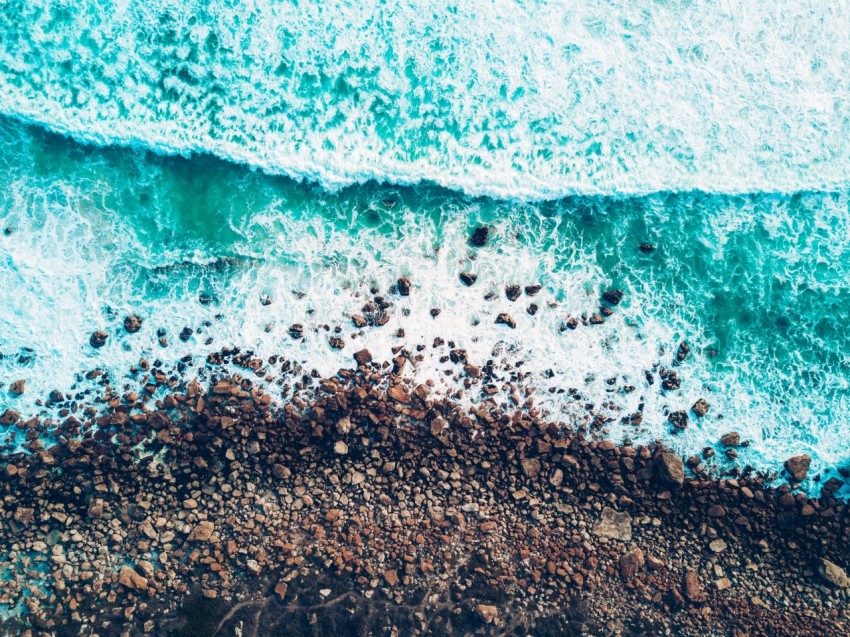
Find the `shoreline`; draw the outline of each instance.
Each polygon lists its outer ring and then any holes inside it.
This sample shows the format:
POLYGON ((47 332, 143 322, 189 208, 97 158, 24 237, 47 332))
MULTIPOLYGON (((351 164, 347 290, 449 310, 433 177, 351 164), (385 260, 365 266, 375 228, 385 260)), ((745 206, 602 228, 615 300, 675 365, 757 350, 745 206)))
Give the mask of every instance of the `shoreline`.
MULTIPOLYGON (((833 498, 835 482, 825 483, 820 498, 809 498, 785 485, 769 487, 757 473, 730 479, 693 475, 680 457, 657 444, 636 447, 591 439, 586 428, 545 421, 519 400, 508 410, 489 400, 466 407, 426 385, 409 385, 392 362, 375 363, 365 350, 355 354, 357 366, 321 380, 274 356, 265 362, 235 349, 211 354, 204 369, 162 370, 141 362, 138 385, 112 389, 108 378, 90 373, 104 395, 80 402, 56 400, 63 422, 16 418, 12 424, 25 434, 29 453, 0 454, 0 485, 4 498, 0 564, 12 578, 0 604, 23 604, 27 611, 0 624, 12 634, 31 621, 35 634, 212 634, 189 624, 222 617, 254 595, 217 633, 231 635, 238 620, 247 636, 274 620, 286 633, 310 632, 316 625, 354 630, 363 621, 377 634, 436 632, 442 634, 531 632, 590 634, 845 635, 849 627, 846 544, 850 539, 848 503, 833 498), (246 376, 279 373, 287 394, 282 404, 246 376), (231 376, 225 364, 243 369, 244 376, 231 376), (42 592, 22 593, 37 582, 42 592)), ((504 388, 506 394, 523 395, 520 379, 504 388)))

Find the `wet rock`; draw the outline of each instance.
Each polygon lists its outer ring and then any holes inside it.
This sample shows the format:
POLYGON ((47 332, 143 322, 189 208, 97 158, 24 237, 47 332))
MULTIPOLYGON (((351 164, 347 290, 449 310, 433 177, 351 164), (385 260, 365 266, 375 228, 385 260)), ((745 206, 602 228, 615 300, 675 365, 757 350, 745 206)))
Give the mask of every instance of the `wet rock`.
POLYGON ((737 447, 740 442, 740 436, 738 432, 734 431, 725 434, 721 438, 721 444, 725 447, 737 447))
POLYGON ((533 303, 531 303, 527 308, 526 310, 529 315, 533 316, 537 314, 538 310, 539 309, 537 304, 533 303))
POLYGON ((134 591, 139 591, 147 589, 148 581, 145 577, 137 573, 135 569, 126 565, 121 567, 118 578, 118 583, 134 591))
POLYGON ((707 599, 707 595, 703 592, 701 583, 696 571, 689 571, 685 574, 684 581, 684 592, 687 599, 693 603, 704 603, 707 599))
POLYGON ((399 294, 400 295, 405 297, 410 295, 411 289, 411 283, 408 277, 402 277, 397 280, 396 286, 399 294))
POLYGON ((500 313, 497 317, 495 323, 498 324, 502 324, 506 325, 512 329, 516 329, 516 323, 509 313, 500 313))
POLYGON ((682 362, 686 359, 690 352, 690 348, 686 342, 680 342, 677 352, 676 357, 677 362, 682 362))
POLYGON ((59 403, 64 402, 65 398, 61 391, 57 390, 52 390, 48 397, 51 402, 55 404, 59 403))
POLYGON ((531 285, 525 286, 525 294, 529 296, 534 296, 540 292, 542 288, 542 286, 538 284, 531 285))
POLYGON ((10 409, 6 409, 2 415, 0 415, 0 425, 6 426, 13 425, 19 421, 20 417, 19 413, 10 409))
POLYGON ((578 320, 573 317, 569 317, 563 325, 567 329, 573 330, 577 329, 578 325, 578 320))
POLYGON ((506 296, 509 301, 514 302, 520 297, 521 293, 521 289, 519 285, 511 285, 506 286, 505 291, 506 296))
POLYGON ((822 558, 817 569, 821 577, 828 582, 836 587, 843 588, 850 586, 850 579, 843 568, 824 558, 822 558))
POLYGON ((604 301, 612 305, 618 305, 621 301, 624 295, 623 291, 619 289, 611 289, 603 292, 602 297, 604 301))
POLYGON ((593 313, 589 319, 589 323, 592 325, 600 325, 604 323, 604 317, 597 313, 593 313))
POLYGON ((331 336, 328 341, 331 348, 339 350, 345 348, 345 341, 341 338, 335 336, 331 336))
POLYGON ((462 272, 459 276, 460 280, 464 285, 468 287, 474 284, 477 279, 477 275, 467 272, 462 272))
POLYGON ((490 228, 486 226, 479 226, 475 228, 469 240, 470 244, 477 247, 483 247, 487 245, 489 237, 490 228))
POLYGON ((639 548, 637 548, 624 554, 620 560, 620 574, 624 579, 628 579, 634 576, 643 568, 645 561, 643 551, 639 548))
POLYGON ((801 482, 806 478, 811 462, 811 457, 807 454, 802 454, 790 458, 784 462, 784 466, 787 472, 788 472, 795 482, 801 482))
POLYGON ((406 404, 411 402, 411 396, 409 392, 405 390, 401 385, 395 385, 390 387, 387 393, 390 398, 394 400, 406 404))
POLYGON ((670 390, 679 389, 681 385, 681 381, 676 371, 668 370, 663 370, 659 373, 662 379, 662 388, 665 390, 670 390))
POLYGON ((100 348, 104 346, 109 336, 106 332, 101 330, 97 330, 91 334, 89 342, 92 347, 96 348, 100 348))
POLYGON ((367 349, 363 349, 355 352, 353 356, 358 365, 364 365, 370 363, 373 359, 371 352, 367 349))
POLYGON ((457 364, 462 363, 466 363, 468 359, 467 358, 468 355, 466 349, 457 348, 450 350, 449 355, 451 362, 457 364))
POLYGON ((130 333, 134 333, 138 332, 141 328, 142 324, 142 319, 135 315, 128 315, 124 320, 123 325, 126 332, 130 333))
POLYGON ((675 411, 669 414, 668 421, 675 427, 679 429, 683 430, 687 427, 688 423, 688 416, 686 412, 681 410, 679 411, 675 411))
POLYGON ((187 326, 180 331, 179 338, 182 342, 187 342, 194 333, 193 329, 187 326))
POLYGON ((630 541, 632 538, 632 518, 627 512, 619 512, 609 507, 604 507, 602 511, 600 519, 594 527, 593 532, 599 536, 622 541, 630 541))
POLYGON ((358 314, 351 315, 351 319, 355 327, 360 328, 367 326, 367 320, 362 316, 358 314))
POLYGON ((704 398, 700 398, 695 402, 691 408, 695 415, 700 418, 705 416, 709 409, 709 404, 704 398))
POLYGON ((650 243, 646 242, 641 242, 638 247, 641 252, 645 254, 648 254, 652 252, 656 249, 654 245, 650 243))
POLYGON ((299 324, 294 324, 289 327, 288 334, 289 332, 290 337, 297 340, 303 338, 304 332, 303 325, 299 324))
POLYGON ((654 459, 654 466, 657 478, 663 483, 677 486, 681 486, 684 482, 684 464, 681 458, 674 452, 665 449, 656 452, 654 459))

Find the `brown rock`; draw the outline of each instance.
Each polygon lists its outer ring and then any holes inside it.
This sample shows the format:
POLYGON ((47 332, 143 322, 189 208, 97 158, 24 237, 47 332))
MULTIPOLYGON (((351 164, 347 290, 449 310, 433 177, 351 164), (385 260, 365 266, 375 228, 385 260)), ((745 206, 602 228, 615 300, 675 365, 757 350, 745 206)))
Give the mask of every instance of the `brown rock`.
POLYGON ((796 482, 801 482, 806 478, 811 462, 811 457, 807 454, 802 454, 797 456, 792 457, 785 461, 784 466, 787 471, 796 482))
POLYGON ((477 611, 486 624, 492 624, 498 620, 499 612, 497 606, 482 604, 477 605, 477 611))
POLYGON ((512 329, 516 329, 516 323, 509 313, 500 313, 497 317, 495 323, 498 324, 502 324, 506 325, 512 329))
POLYGON ((104 512, 104 500, 100 498, 94 498, 89 505, 87 512, 88 517, 92 519, 102 519, 104 512))
POLYGON ((390 586, 396 586, 399 582, 399 578, 396 570, 392 569, 384 570, 383 574, 385 579, 390 586))
POLYGON ((411 398, 410 394, 403 387, 399 385, 395 385, 390 387, 387 393, 390 398, 396 401, 406 404, 410 402, 411 398))
POLYGON ((661 482, 672 485, 681 486, 684 482, 684 464, 681 458, 674 452, 665 449, 657 452, 654 459, 654 465, 657 476, 661 482))
POLYGON ((726 514, 726 509, 721 505, 716 504, 709 507, 706 514, 710 517, 717 518, 724 517, 726 514))
POLYGON ((19 413, 10 409, 6 409, 2 415, 0 415, 0 425, 6 426, 13 425, 19 421, 20 417, 19 413))
POLYGON ((684 581, 684 589, 685 597, 690 601, 694 603, 701 603, 706 601, 707 597, 705 593, 703 592, 701 583, 697 574, 695 571, 689 571, 685 574, 684 581))
POLYGON ((436 417, 431 421, 430 426, 430 431, 433 436, 438 436, 444 432, 447 428, 447 424, 445 420, 441 417, 436 417))
POLYGON ((142 319, 135 315, 130 315, 125 318, 123 323, 125 331, 129 333, 134 333, 138 332, 141 328, 142 324, 142 319))
POLYGON ((821 558, 818 571, 821 577, 836 587, 843 588, 850 586, 850 581, 844 569, 825 558, 821 558))
POLYGON ((669 414, 668 421, 675 427, 683 430, 687 427, 688 423, 688 416, 686 412, 682 410, 678 411, 675 411, 669 414))
POLYGON ((354 354, 354 358, 358 365, 362 365, 370 363, 373 359, 371 352, 367 349, 362 349, 354 354))
POLYGON ((148 584, 148 580, 144 577, 137 573, 135 569, 126 565, 121 567, 119 572, 118 583, 132 590, 136 591, 145 590, 148 584))
POLYGON ((276 584, 274 591, 277 596, 279 600, 283 600, 286 595, 288 590, 288 586, 286 582, 281 581, 276 584))
POLYGON ((14 381, 10 385, 9 390, 11 394, 16 395, 20 395, 24 393, 26 381, 22 379, 14 381))
POLYGON ((620 574, 624 579, 628 579, 632 577, 643 568, 645 561, 643 551, 639 548, 637 548, 624 554, 620 560, 620 574))
POLYGON ((355 327, 360 328, 367 326, 367 320, 363 316, 356 314, 350 316, 355 327))
POLYGON ((490 230, 487 226, 477 226, 469 240, 470 244, 477 247, 482 247, 486 245, 488 241, 490 230))
POLYGON ((618 289, 614 289, 603 292, 602 297, 604 301, 612 305, 618 305, 622 299, 624 295, 623 291, 618 289))
POLYGON ((709 404, 704 398, 700 398, 692 405, 691 409, 697 417, 701 417, 705 416, 709 409, 709 404))
POLYGON ((104 346, 106 342, 109 337, 109 334, 101 330, 96 330, 90 337, 90 345, 95 348, 99 348, 104 346))
POLYGON ((212 535, 215 529, 213 522, 209 521, 202 521, 193 528, 188 537, 188 541, 208 541, 212 535))
POLYGON ((521 461, 521 467, 524 475, 530 478, 534 478, 541 472, 541 464, 539 460, 535 458, 523 458, 521 461))
POLYGON ((721 444, 726 447, 737 447, 740 442, 740 436, 738 432, 733 431, 725 434, 721 437, 721 444))

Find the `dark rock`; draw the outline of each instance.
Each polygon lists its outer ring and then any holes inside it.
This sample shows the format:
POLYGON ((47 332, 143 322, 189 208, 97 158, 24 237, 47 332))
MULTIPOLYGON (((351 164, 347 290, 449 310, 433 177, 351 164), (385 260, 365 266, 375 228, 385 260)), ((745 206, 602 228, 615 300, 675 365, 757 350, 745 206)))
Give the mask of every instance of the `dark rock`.
POLYGON ((123 323, 125 331, 129 333, 134 333, 138 332, 141 328, 142 324, 142 319, 135 315, 130 315, 125 318, 123 323))
POLYGON ((490 230, 488 226, 477 226, 469 240, 470 244, 477 247, 484 247, 488 242, 490 230))
POLYGON ((194 334, 194 330, 189 327, 184 327, 179 335, 180 340, 185 342, 189 340, 190 337, 194 334))
POLYGON ((688 423, 688 417, 687 412, 681 410, 670 413, 668 417, 668 421, 675 427, 683 430, 687 427, 688 423))
POLYGON ((271 297, 268 295, 262 295, 260 298, 260 304, 263 306, 267 306, 271 305, 272 301, 271 297))
POLYGON ((645 563, 644 555, 642 550, 637 548, 624 554, 620 560, 620 575, 625 579, 629 579, 638 573, 643 567, 645 563))
POLYGON ((101 330, 98 330, 91 334, 90 341, 89 341, 91 346, 95 348, 99 348, 104 346, 106 342, 109 337, 108 333, 101 330))
POLYGON ((344 340, 338 337, 333 336, 329 338, 329 344, 331 348, 336 349, 343 349, 345 345, 344 340))
POLYGON ((651 253, 656 249, 654 245, 647 242, 643 242, 638 245, 640 251, 645 254, 651 253))
POLYGON ((467 351, 464 349, 454 349, 449 352, 449 356, 452 363, 463 363, 467 362, 467 351))
POLYGON ((534 296, 539 293, 542 288, 542 286, 538 284, 531 285, 525 286, 525 294, 529 296, 534 296))
POLYGON ((367 349, 362 349, 357 352, 353 355, 356 362, 360 365, 369 364, 373 359, 371 352, 367 349))
POLYGON ((592 325, 599 325, 604 323, 604 319, 600 314, 596 313, 590 316, 589 323, 592 325))
POLYGON ((604 301, 612 305, 618 305, 621 301, 624 295, 623 291, 619 289, 606 290, 608 291, 603 292, 602 297, 604 301))
POLYGON ((684 482, 684 464, 681 458, 675 453, 665 449, 657 451, 654 458, 654 464, 656 475, 661 482, 672 485, 681 486, 684 482))
POLYGON ((6 426, 13 425, 19 421, 20 417, 19 413, 10 409, 6 409, 2 415, 0 415, 0 425, 6 426))
POLYGON ((575 317, 571 317, 563 324, 564 328, 568 329, 573 330, 577 329, 578 324, 578 320, 575 317))
POLYGON ((459 276, 461 282, 466 286, 470 286, 474 284, 477 279, 477 275, 467 272, 462 272, 459 276))
POLYGON ((537 313, 539 308, 538 308, 537 304, 533 303, 531 303, 527 308, 526 310, 529 315, 533 316, 537 313))
POLYGON ((517 328, 516 327, 516 323, 509 313, 500 313, 497 317, 495 323, 498 324, 503 324, 508 326, 513 329, 517 328))
POLYGON ((692 405, 691 409, 697 417, 701 417, 705 416, 709 409, 709 404, 704 398, 700 398, 692 405))
POLYGON ((701 583, 697 574, 695 571, 689 571, 685 574, 684 583, 684 590, 686 598, 693 603, 704 603, 707 599, 707 595, 703 592, 701 583))
POLYGON ((723 435, 720 440, 722 445, 726 447, 737 447, 740 442, 740 436, 738 432, 733 431, 723 435))
POLYGON ((26 381, 24 379, 20 379, 15 381, 10 384, 9 390, 12 395, 20 395, 24 393, 26 381))
POLYGON ((660 375, 662 379, 662 388, 665 390, 670 390, 679 389, 681 386, 681 380, 676 372, 672 370, 661 370, 660 375))
POLYGON ((512 284, 505 287, 505 293, 509 301, 514 302, 520 297, 521 293, 521 289, 519 285, 512 284))
POLYGON ((49 397, 50 401, 55 404, 59 403, 64 402, 65 398, 62 392, 54 389, 50 392, 49 397))
POLYGON ((677 362, 682 362, 686 359, 690 352, 690 348, 686 342, 680 342, 677 352, 676 357, 677 362))
POLYGON ((300 339, 304 337, 303 329, 303 325, 299 324, 294 324, 290 326, 288 331, 291 338, 296 339, 300 339))
POLYGON ((400 277, 397 282, 397 289, 399 294, 406 297, 410 295, 411 287, 411 283, 408 277, 400 277))

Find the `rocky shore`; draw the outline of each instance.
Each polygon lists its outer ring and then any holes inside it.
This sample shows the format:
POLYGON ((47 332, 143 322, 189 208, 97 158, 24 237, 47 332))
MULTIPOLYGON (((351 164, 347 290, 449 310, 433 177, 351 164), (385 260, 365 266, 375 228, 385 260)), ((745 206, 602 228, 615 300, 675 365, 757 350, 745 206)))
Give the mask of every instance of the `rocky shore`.
MULTIPOLYGON (((700 456, 685 461, 659 444, 637 446, 596 439, 595 427, 541 418, 520 381, 496 385, 458 351, 448 354, 482 398, 470 407, 426 384, 412 384, 398 362, 376 362, 365 349, 333 378, 320 378, 283 359, 262 360, 236 350, 222 350, 196 368, 188 357, 180 370, 166 370, 143 360, 133 371, 135 383, 119 385, 97 370, 87 376, 95 389, 72 396, 54 392, 47 403, 56 416, 29 418, 8 409, 0 420, 20 432, 26 451, 6 447, 0 456, 0 566, 5 582, 0 598, 4 633, 27 635, 353 635, 464 634, 547 635, 846 635, 850 630, 850 517, 846 503, 834 497, 840 481, 828 480, 814 499, 792 489, 809 468, 804 457, 789 459, 790 484, 774 487, 750 470, 722 479, 704 473, 700 456)), ((732 432, 723 442, 732 460, 739 441, 732 432)), ((672 426, 681 424, 684 413, 670 417, 672 426)), ((678 383, 673 371, 662 382, 678 383)))

